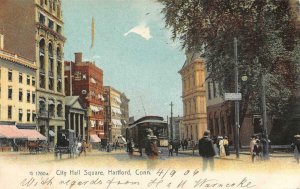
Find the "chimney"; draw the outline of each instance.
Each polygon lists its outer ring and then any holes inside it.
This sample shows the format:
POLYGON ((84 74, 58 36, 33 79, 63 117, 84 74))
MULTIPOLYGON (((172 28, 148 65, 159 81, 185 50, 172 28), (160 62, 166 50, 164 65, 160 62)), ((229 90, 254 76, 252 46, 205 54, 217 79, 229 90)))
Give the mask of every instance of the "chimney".
POLYGON ((79 53, 75 53, 75 63, 81 63, 82 61, 82 52, 77 52, 79 53))
POLYGON ((0 50, 3 50, 4 48, 4 35, 0 34, 0 50))

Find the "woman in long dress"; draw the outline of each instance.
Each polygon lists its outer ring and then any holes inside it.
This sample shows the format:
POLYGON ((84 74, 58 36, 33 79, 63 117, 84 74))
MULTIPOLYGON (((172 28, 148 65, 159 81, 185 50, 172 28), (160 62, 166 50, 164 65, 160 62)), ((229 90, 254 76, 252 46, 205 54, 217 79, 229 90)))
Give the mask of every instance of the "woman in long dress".
POLYGON ((224 142, 223 137, 221 137, 219 142, 220 156, 221 157, 227 156, 226 155, 224 146, 224 142))

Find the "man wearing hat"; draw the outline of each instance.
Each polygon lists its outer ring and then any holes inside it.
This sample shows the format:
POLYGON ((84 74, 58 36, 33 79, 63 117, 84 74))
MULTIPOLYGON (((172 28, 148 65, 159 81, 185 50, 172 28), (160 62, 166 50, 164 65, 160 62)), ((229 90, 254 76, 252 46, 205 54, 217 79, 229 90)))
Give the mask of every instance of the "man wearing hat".
POLYGON ((198 144, 199 146, 199 155, 202 156, 203 160, 203 170, 204 172, 207 168, 208 164, 209 164, 212 171, 214 168, 214 160, 215 152, 213 147, 213 143, 211 139, 210 138, 210 131, 205 131, 204 134, 203 138, 200 139, 198 144))
POLYGON ((80 150, 79 157, 83 151, 85 156, 86 156, 86 152, 87 144, 86 140, 83 140, 82 143, 81 148, 81 152, 80 150))

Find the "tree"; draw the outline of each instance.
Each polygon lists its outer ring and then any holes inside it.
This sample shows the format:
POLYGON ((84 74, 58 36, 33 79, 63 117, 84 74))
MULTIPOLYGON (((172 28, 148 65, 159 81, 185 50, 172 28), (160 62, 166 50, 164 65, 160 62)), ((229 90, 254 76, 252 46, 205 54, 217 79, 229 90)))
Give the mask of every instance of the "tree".
POLYGON ((268 113, 283 117, 288 111, 289 103, 298 85, 297 80, 299 69, 299 32, 296 28, 297 18, 293 8, 288 0, 249 0, 245 1, 231 0, 157 0, 163 4, 163 12, 165 16, 166 27, 171 29, 173 40, 178 39, 182 42, 182 47, 190 51, 204 51, 203 56, 205 58, 207 70, 209 71, 209 78, 220 83, 221 95, 225 92, 234 92, 234 65, 233 38, 237 36, 238 42, 238 51, 239 73, 247 75, 249 79, 245 82, 239 81, 242 95, 242 100, 240 104, 240 124, 242 125, 246 112, 261 113, 261 83, 260 76, 264 73, 266 80, 266 87, 267 109, 268 113))

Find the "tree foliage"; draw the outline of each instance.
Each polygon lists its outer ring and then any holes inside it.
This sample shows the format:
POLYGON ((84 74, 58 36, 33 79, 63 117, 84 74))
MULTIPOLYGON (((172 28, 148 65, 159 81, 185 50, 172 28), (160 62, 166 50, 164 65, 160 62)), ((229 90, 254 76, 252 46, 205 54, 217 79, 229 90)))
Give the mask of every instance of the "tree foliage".
POLYGON ((266 85, 267 111, 273 115, 283 116, 288 110, 288 106, 291 98, 297 86, 297 79, 299 71, 299 32, 296 28, 297 18, 294 9, 289 0, 157 0, 163 4, 163 12, 165 16, 166 27, 172 30, 172 38, 181 40, 182 48, 186 48, 190 51, 204 51, 203 55, 205 59, 207 68, 210 73, 208 77, 221 84, 222 93, 227 92, 234 92, 234 59, 233 40, 235 36, 238 40, 238 67, 240 75, 247 75, 249 79, 245 82, 240 80, 240 90, 243 99, 240 104, 241 112, 241 123, 247 110, 253 113, 261 113, 261 75, 264 74, 266 79, 266 85))

